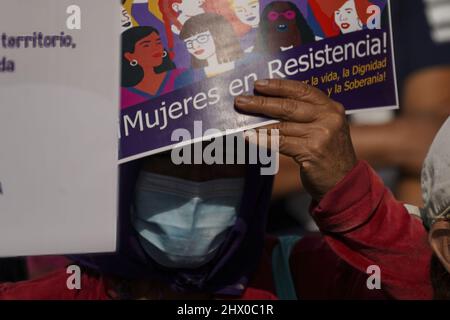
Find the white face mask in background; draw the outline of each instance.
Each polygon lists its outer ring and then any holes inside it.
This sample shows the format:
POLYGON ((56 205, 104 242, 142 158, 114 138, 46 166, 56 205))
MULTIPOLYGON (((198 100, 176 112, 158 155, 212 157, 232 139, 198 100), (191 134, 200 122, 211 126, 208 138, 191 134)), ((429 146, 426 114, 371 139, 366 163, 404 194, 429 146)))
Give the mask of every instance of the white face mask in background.
POLYGON ((197 268, 212 260, 220 246, 225 240, 229 230, 235 223, 242 197, 245 178, 212 180, 204 182, 196 182, 154 174, 142 171, 138 179, 135 192, 135 199, 132 220, 133 225, 139 235, 141 244, 147 254, 162 266, 173 268, 197 268))

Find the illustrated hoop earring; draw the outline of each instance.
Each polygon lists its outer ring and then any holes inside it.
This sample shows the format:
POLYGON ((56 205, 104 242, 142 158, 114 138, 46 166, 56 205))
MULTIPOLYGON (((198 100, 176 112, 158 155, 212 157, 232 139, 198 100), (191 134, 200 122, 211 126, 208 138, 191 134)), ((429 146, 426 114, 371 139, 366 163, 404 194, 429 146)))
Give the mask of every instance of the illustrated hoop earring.
POLYGON ((138 65, 138 61, 134 59, 131 61, 130 60, 130 64, 132 67, 136 67, 138 65))
POLYGON ((164 49, 163 58, 166 58, 168 56, 168 52, 165 50, 164 49))

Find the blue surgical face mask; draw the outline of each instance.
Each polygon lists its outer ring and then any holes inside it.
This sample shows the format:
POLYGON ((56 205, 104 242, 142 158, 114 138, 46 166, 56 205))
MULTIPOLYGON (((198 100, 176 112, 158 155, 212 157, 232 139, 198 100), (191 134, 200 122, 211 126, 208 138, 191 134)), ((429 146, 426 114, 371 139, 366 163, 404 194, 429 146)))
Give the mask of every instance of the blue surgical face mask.
POLYGON ((244 178, 232 179, 222 179, 203 182, 196 182, 154 174, 142 171, 138 179, 135 192, 135 199, 132 220, 133 225, 139 235, 140 242, 146 253, 158 263, 163 266, 171 268, 197 268, 211 261, 224 241, 230 229, 235 223, 243 192, 244 184, 244 178))

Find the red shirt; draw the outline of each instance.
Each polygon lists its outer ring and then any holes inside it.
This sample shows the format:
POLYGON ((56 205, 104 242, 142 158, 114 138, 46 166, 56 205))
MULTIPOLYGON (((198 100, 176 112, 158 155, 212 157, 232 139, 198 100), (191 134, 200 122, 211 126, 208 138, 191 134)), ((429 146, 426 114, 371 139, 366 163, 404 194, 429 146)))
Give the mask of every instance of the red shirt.
MULTIPOLYGON (((321 231, 321 234, 312 234, 301 239, 293 249, 290 259, 290 266, 298 297, 302 299, 432 299, 432 289, 429 274, 429 266, 432 253, 427 241, 427 234, 420 220, 410 215, 401 203, 397 202, 383 184, 379 178, 365 162, 360 162, 318 205, 312 207, 311 212, 321 231), (377 265, 381 271, 381 290, 368 290, 366 283, 369 276, 366 272, 370 265, 377 265)), ((64 269, 39 279, 13 284, 0 284, 0 299, 64 299, 101 300, 110 299, 107 281, 103 276, 92 273, 82 273, 81 290, 67 290, 66 282, 69 276, 64 269)), ((277 238, 267 237, 265 248, 259 267, 240 299, 276 299, 275 287, 272 275, 272 251, 277 243, 277 238)))

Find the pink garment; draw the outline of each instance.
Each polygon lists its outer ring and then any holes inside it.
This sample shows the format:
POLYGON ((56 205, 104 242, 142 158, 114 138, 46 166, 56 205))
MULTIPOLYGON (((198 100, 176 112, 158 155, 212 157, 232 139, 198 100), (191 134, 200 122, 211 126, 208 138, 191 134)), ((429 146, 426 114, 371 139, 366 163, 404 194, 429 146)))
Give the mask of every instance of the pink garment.
POLYGON ((175 84, 176 78, 186 70, 182 69, 176 69, 174 70, 168 71, 167 75, 163 82, 162 87, 160 88, 155 96, 142 92, 134 88, 129 88, 121 87, 121 108, 122 110, 127 108, 147 101, 151 99, 171 92, 176 89, 175 84))

